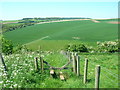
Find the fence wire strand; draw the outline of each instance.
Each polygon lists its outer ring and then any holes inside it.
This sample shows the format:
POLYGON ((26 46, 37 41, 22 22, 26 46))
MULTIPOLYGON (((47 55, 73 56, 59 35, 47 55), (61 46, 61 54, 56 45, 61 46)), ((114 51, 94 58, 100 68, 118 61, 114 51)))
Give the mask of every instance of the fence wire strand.
POLYGON ((101 75, 104 76, 109 79, 112 83, 113 84, 117 85, 119 84, 114 82, 116 81, 110 80, 112 79, 105 75, 101 75))

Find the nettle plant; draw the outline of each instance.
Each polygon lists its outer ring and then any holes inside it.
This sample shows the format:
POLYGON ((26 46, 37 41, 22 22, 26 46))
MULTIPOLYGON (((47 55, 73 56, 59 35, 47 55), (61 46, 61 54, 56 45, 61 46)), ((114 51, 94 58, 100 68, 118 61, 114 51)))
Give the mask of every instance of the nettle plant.
POLYGON ((114 40, 116 41, 109 41, 101 42, 97 42, 98 47, 98 51, 101 52, 110 52, 111 53, 118 52, 118 44, 119 44, 118 40, 114 40))

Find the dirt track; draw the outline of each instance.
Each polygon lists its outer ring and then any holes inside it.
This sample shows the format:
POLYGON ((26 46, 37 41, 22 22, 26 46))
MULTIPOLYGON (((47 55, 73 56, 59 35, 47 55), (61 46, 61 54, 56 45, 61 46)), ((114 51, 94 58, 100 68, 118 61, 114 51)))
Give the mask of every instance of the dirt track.
POLYGON ((96 23, 100 23, 100 21, 94 20, 90 20, 96 23))
POLYGON ((120 22, 116 22, 118 21, 114 22, 116 21, 111 21, 107 23, 116 24, 120 24, 120 22))
POLYGON ((38 24, 49 23, 56 22, 60 22, 69 21, 73 21, 86 20, 91 20, 89 19, 74 19, 70 20, 64 20, 54 21, 42 22, 36 24, 38 24))

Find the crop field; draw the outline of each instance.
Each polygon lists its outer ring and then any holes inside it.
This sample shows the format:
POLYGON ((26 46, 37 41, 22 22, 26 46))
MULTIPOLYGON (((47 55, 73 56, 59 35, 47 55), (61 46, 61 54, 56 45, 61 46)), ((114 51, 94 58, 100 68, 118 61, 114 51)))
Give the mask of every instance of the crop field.
MULTIPOLYGON (((92 21, 88 20, 83 20, 85 21, 73 21, 59 22, 49 23, 41 24, 37 24, 32 26, 24 27, 26 28, 17 29, 13 31, 4 33, 4 35, 7 39, 12 40, 14 44, 18 44, 16 43, 22 44, 26 44, 31 46, 37 45, 38 47, 41 43, 41 40, 45 40, 43 41, 44 43, 46 39, 47 40, 51 40, 53 42, 52 40, 71 40, 71 42, 75 40, 77 41, 84 42, 90 42, 94 44, 98 41, 104 41, 113 40, 118 38, 118 25, 116 24, 111 24, 102 22, 98 23, 96 23, 92 21)), ((55 41, 54 44, 56 44, 55 41)), ((46 47, 48 47, 47 45, 46 47)), ((47 44, 47 41, 46 42, 47 44)))

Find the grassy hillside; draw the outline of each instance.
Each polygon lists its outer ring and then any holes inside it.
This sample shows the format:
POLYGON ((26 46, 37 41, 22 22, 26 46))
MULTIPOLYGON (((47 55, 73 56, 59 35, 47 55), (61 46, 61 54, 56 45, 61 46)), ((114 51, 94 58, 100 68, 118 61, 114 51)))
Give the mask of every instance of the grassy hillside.
POLYGON ((26 44, 26 46, 30 49, 34 50, 38 50, 39 48, 39 47, 44 51, 45 50, 49 50, 54 51, 63 49, 66 45, 71 44, 78 44, 82 43, 86 45, 89 45, 96 46, 96 42, 82 42, 78 40, 37 40, 26 44))
MULTIPOLYGON (((12 40, 14 44, 18 43, 23 44, 29 43, 30 46, 30 41, 31 42, 32 42, 31 44, 38 45, 36 46, 40 45, 42 39, 43 40, 76 40, 82 42, 88 42, 96 43, 98 41, 104 41, 117 39, 118 27, 118 25, 116 24, 111 24, 103 22, 97 23, 94 22, 89 20, 85 20, 87 21, 74 21, 58 22, 42 24, 37 24, 32 26, 24 27, 26 28, 17 29, 14 31, 4 33, 4 36, 8 39, 12 40)), ((54 44, 56 44, 55 42, 54 44)))

